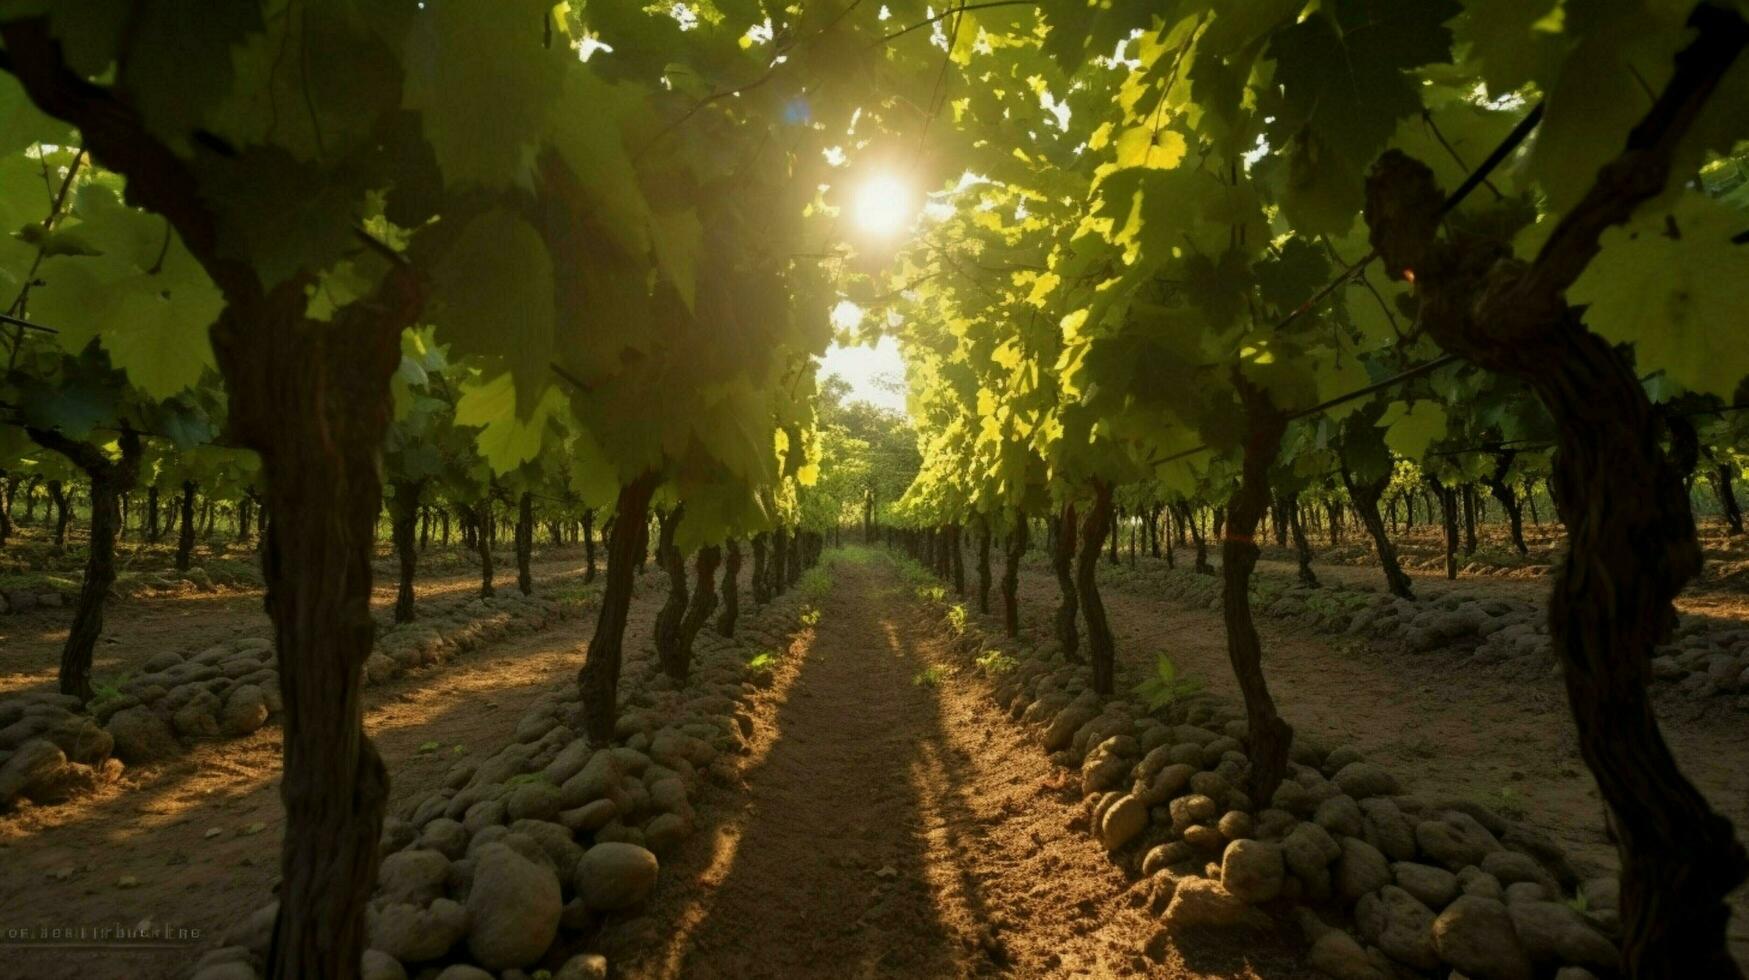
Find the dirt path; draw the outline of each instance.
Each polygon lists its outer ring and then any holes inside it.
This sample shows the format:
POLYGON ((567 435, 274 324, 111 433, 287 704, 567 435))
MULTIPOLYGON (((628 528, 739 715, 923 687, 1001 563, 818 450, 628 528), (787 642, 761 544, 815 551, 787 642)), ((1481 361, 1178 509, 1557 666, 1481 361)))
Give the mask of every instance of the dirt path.
MULTIPOLYGON (((181 976, 222 933, 272 898, 284 817, 277 790, 281 764, 281 729, 273 724, 244 739, 205 743, 172 763, 128 768, 121 781, 90 797, 56 807, 33 807, 0 821, 0 929, 49 923, 73 926, 133 925, 143 920, 201 929, 202 940, 196 947, 135 953, 8 950, 0 976, 145 980, 181 976)), ((509 742, 522 714, 539 695, 571 682, 584 656, 595 618, 583 615, 469 654, 436 675, 414 674, 366 690, 366 726, 392 775, 389 811, 441 785, 445 773, 458 759, 483 758, 509 742)), ((645 577, 630 612, 628 643, 647 637, 663 592, 654 577, 645 577)))
MULTIPOLYGON (((1478 670, 1454 671, 1450 660, 1436 653, 1420 656, 1386 655, 1363 643, 1300 633, 1261 617, 1258 621, 1270 689, 1283 716, 1301 732, 1332 746, 1351 745, 1396 774, 1411 791, 1435 798, 1468 798, 1504 810, 1521 809, 1525 818, 1559 838, 1575 861, 1599 874, 1617 867, 1613 847, 1604 836, 1603 805, 1593 779, 1579 755, 1563 689, 1555 676, 1528 683, 1478 670)), ((1180 668, 1232 703, 1241 702, 1226 650, 1224 626, 1220 614, 1107 586, 1102 593, 1117 643, 1121 684, 1134 684, 1152 670, 1156 653, 1168 653, 1180 668)), ((1749 834, 1749 731, 1739 722, 1708 716, 1693 720, 1666 719, 1665 734, 1684 771, 1738 828, 1740 838, 1749 834)), ((1054 579, 1031 570, 1022 577, 1022 608, 1025 619, 1046 624, 1059 596, 1054 579)), ((1749 962, 1749 894, 1739 892, 1731 936, 1736 956, 1749 962)))
MULTIPOLYGON (((131 666, 165 650, 195 650, 246 635, 270 635, 271 624, 263 608, 261 590, 226 589, 208 593, 193 592, 143 596, 112 602, 106 608, 104 630, 92 660, 97 679, 128 670, 131 666)), ((0 693, 55 687, 60 654, 73 610, 69 607, 0 617, 0 693)), ((480 582, 478 570, 461 570, 420 578, 415 585, 416 601, 474 595, 480 582)), ((581 562, 564 558, 530 564, 537 589, 581 577, 581 562)), ((381 611, 394 605, 397 580, 378 575, 373 592, 372 607, 381 611)), ((511 564, 508 576, 500 568, 496 583, 500 590, 515 589, 515 566, 511 564)))
POLYGON ((1299 977, 1294 948, 1273 935, 1178 936, 1162 947, 1162 963, 1144 957, 1143 947, 1159 928, 1124 875, 1085 833, 1079 800, 1020 727, 998 711, 973 677, 954 673, 939 622, 926 620, 886 564, 839 562, 815 635, 795 646, 758 709, 754 751, 741 762, 746 791, 716 794, 708 825, 672 858, 650 915, 612 938, 630 960, 611 958, 627 977, 944 977, 1006 974, 1017 976, 1299 977))

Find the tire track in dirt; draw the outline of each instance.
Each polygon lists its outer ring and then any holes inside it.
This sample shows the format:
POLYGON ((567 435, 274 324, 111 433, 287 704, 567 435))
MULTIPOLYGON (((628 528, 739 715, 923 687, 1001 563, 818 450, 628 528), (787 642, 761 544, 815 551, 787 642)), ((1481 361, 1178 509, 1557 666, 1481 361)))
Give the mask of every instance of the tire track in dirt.
POLYGON ((1160 929, 1126 875, 1085 833, 1078 785, 1052 766, 1029 733, 998 710, 972 671, 960 672, 943 624, 926 616, 885 561, 837 561, 816 631, 795 644, 753 711, 758 723, 750 753, 739 761, 745 788, 707 797, 706 825, 667 863, 660 892, 644 916, 613 928, 605 937, 610 959, 625 977, 896 977, 1017 976, 1300 977, 1293 944, 1274 934, 1185 934, 1161 944, 1163 963, 1142 956, 1143 945, 1160 929))

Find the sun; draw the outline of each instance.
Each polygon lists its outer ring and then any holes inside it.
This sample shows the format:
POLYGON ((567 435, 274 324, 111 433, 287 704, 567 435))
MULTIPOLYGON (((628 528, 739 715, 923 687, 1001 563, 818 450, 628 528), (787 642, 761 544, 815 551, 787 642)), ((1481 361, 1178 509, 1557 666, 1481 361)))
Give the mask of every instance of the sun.
POLYGON ((881 174, 869 178, 855 191, 852 204, 852 213, 856 224, 863 232, 876 237, 891 237, 908 226, 913 216, 915 207, 911 191, 904 182, 888 174, 881 174))

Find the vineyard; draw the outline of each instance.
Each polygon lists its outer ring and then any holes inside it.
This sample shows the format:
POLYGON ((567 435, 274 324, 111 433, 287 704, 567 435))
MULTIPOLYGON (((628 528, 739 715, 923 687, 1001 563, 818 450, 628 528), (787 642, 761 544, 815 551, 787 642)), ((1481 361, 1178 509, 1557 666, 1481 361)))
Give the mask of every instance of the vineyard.
POLYGON ((1749 466, 1749 4, 1742 0, 334 0, 0 0, 0 843, 0 975, 39 978, 566 980, 617 977, 1097 977, 1502 980, 1740 980, 1749 966, 1749 553, 1738 486, 1749 466))

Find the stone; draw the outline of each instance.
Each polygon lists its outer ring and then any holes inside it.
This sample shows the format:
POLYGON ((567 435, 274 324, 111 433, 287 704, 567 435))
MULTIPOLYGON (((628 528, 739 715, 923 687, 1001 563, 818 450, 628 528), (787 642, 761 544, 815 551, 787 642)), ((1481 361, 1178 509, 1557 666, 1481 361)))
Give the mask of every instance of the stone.
POLYGON ((217 706, 215 697, 204 690, 200 692, 205 697, 196 697, 175 711, 172 717, 172 723, 177 733, 186 736, 217 736, 221 731, 213 709, 217 706))
POLYGON ((114 753, 126 763, 137 764, 154 762, 180 754, 181 748, 169 723, 155 711, 145 706, 126 708, 112 715, 105 726, 114 739, 114 753))
POLYGON ((256 731, 268 720, 269 712, 265 695, 261 688, 253 684, 239 684, 226 699, 219 722, 222 733, 231 737, 239 737, 256 731))
POLYGON ((1507 850, 1500 850, 1486 854, 1479 865, 1482 870, 1492 875, 1503 884, 1509 886, 1516 883, 1534 883, 1542 887, 1547 894, 1552 895, 1560 893, 1558 885, 1543 867, 1529 855, 1507 850))
POLYGON ((38 738, 24 742, 0 768, 0 806, 20 795, 34 798, 58 779, 67 766, 67 758, 61 748, 49 740, 38 738))
POLYGON ((1199 794, 1192 794, 1175 798, 1167 805, 1173 829, 1181 832, 1189 826, 1214 820, 1220 812, 1219 807, 1213 799, 1199 794))
POLYGON ((1440 961, 1433 944, 1431 931, 1434 915, 1427 907, 1405 890, 1393 885, 1386 885, 1377 892, 1364 895, 1356 905, 1355 916, 1362 935, 1394 960, 1425 970, 1432 970, 1440 961))
POLYGON ((1074 739, 1076 731, 1099 715, 1099 711, 1096 706, 1083 702, 1073 702, 1060 711, 1041 735, 1041 746, 1048 752, 1055 752, 1067 748, 1074 739))
POLYGON ((1116 851, 1130 842, 1146 828, 1148 819, 1147 807, 1143 802, 1132 795, 1125 794, 1107 809, 1099 823, 1099 833, 1101 841, 1108 851, 1116 851))
POLYGON ((589 908, 601 911, 617 911, 640 904, 654 888, 659 870, 659 863, 655 854, 639 845, 619 842, 597 843, 587 851, 578 863, 575 873, 575 889, 589 908))
POLYGON ((1466 894, 1455 899, 1433 922, 1433 937, 1435 949, 1443 960, 1477 980, 1532 980, 1534 973, 1533 965, 1519 942, 1506 907, 1497 900, 1466 894))
POLYGON ((387 902, 401 902, 422 906, 441 896, 449 873, 450 859, 438 851, 426 849, 407 849, 382 858, 378 873, 378 892, 387 902))
POLYGON ((1159 805, 1179 794, 1188 784, 1191 777, 1198 771, 1192 765, 1181 763, 1172 763, 1159 770, 1148 785, 1146 798, 1151 805, 1159 805))
POLYGON ((1200 878, 1187 878, 1179 881, 1164 917, 1169 926, 1213 925, 1220 926, 1236 924, 1244 917, 1249 907, 1244 901, 1233 895, 1219 882, 1200 878))
POLYGON ((431 980, 496 980, 491 973, 478 967, 467 964, 453 964, 435 975, 431 980))
POLYGON ((608 963, 605 957, 598 953, 582 953, 568 959, 553 975, 552 980, 608 980, 608 963))
POLYGON ((560 788, 543 781, 536 780, 516 786, 506 797, 507 816, 513 821, 527 819, 545 820, 556 816, 563 807, 560 788))
POLYGON ((1337 894, 1350 901, 1357 901, 1361 896, 1390 884, 1393 880, 1389 866, 1381 852, 1363 840, 1346 836, 1340 841, 1341 855, 1336 864, 1333 881, 1337 894))
POLYGON ((1414 862, 1399 861, 1390 865, 1397 885, 1435 912, 1442 910, 1460 893, 1458 879, 1454 874, 1444 869, 1414 862))
POLYGON ((470 836, 460 823, 452 819, 439 817, 426 823, 418 839, 419 846, 439 851, 453 859, 462 857, 466 852, 470 836))
POLYGON ((461 905, 447 898, 439 898, 427 908, 401 902, 388 904, 377 913, 372 926, 369 945, 402 962, 421 962, 441 958, 460 940, 467 930, 467 912, 461 905))
POLYGON ((1364 833, 1359 834, 1393 861, 1410 861, 1415 857, 1416 845, 1413 826, 1392 799, 1384 797, 1375 797, 1359 802, 1364 819, 1364 833))
POLYGON ((1235 840, 1257 836, 1254 832, 1255 822, 1251 815, 1241 810, 1232 810, 1223 814, 1217 825, 1217 829, 1229 840, 1235 840))
POLYGON ((468 950, 479 964, 494 970, 527 966, 536 962, 556 937, 562 902, 560 882, 551 868, 528 859, 510 847, 498 843, 481 849, 476 858, 472 887, 468 894, 468 950))
POLYGON ((1302 823, 1295 826, 1282 840, 1283 859, 1289 870, 1308 887, 1312 898, 1320 900, 1328 896, 1331 886, 1330 863, 1342 854, 1341 847, 1323 828, 1311 823, 1302 823))
POLYGON ((1220 851, 1226 843, 1226 839, 1216 828, 1202 824, 1197 824, 1186 828, 1182 834, 1183 841, 1203 851, 1220 851))
POLYGON ((1313 941, 1308 952, 1307 961, 1312 968, 1335 980, 1393 980, 1390 976, 1379 971, 1356 940, 1347 933, 1336 929, 1327 929, 1319 938, 1313 941))
POLYGON ((1237 839, 1228 844, 1223 855, 1221 867, 1221 884, 1233 895, 1243 901, 1253 904, 1269 901, 1280 894, 1286 871, 1281 846, 1275 843, 1246 839, 1237 839))
POLYGON ((568 809, 578 807, 595 800, 608 797, 615 789, 624 773, 618 761, 611 750, 603 749, 595 752, 578 772, 563 783, 561 787, 562 808, 568 809))
POLYGON ((1174 841, 1157 845, 1149 849, 1144 857, 1141 868, 1143 874, 1150 876, 1171 865, 1188 860, 1193 856, 1193 848, 1184 841, 1174 841))
POLYGON ((674 813, 660 813, 643 826, 644 846, 659 854, 669 853, 691 834, 693 828, 690 819, 674 813))
POLYGON ((1613 973, 1619 969, 1618 953, 1613 943, 1591 926, 1581 914, 1563 903, 1547 901, 1523 901, 1507 905, 1507 910, 1518 938, 1526 953, 1536 963, 1574 964, 1588 968, 1613 973))
POLYGON ((1332 778, 1342 792, 1358 800, 1371 797, 1395 795, 1402 790, 1396 778, 1377 765, 1361 761, 1353 761, 1342 767, 1332 778))
POLYGON ((1081 769, 1083 796, 1115 788, 1132 768, 1132 759, 1137 749, 1135 738, 1125 735, 1116 735, 1102 741, 1086 756, 1081 769))
POLYGON ((366 949, 361 957, 360 980, 407 980, 407 973, 401 962, 391 955, 379 949, 366 949))
POLYGON ((617 816, 617 807, 611 799, 598 799, 580 807, 560 812, 557 816, 558 822, 575 832, 590 832, 600 829, 617 816))
POLYGON ((1341 794, 1325 800, 1316 807, 1313 821, 1328 831, 1335 837, 1362 837, 1364 833, 1364 826, 1361 808, 1352 796, 1341 794))
POLYGON ((1420 822, 1415 829, 1417 845, 1423 853, 1454 871, 1470 865, 1480 865, 1487 854, 1502 849, 1496 837, 1470 815, 1458 811, 1448 810, 1434 818, 1420 822))
POLYGON ((1498 900, 1503 900, 1504 891, 1498 880, 1473 865, 1460 869, 1456 876, 1459 886, 1463 893, 1498 900))

